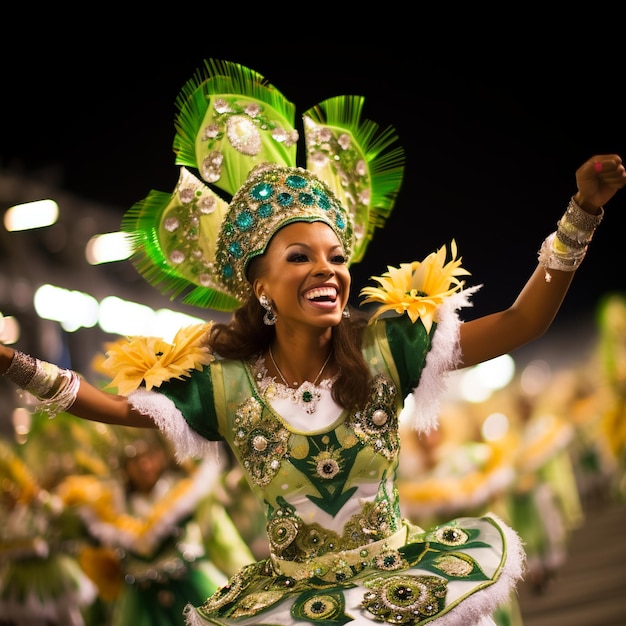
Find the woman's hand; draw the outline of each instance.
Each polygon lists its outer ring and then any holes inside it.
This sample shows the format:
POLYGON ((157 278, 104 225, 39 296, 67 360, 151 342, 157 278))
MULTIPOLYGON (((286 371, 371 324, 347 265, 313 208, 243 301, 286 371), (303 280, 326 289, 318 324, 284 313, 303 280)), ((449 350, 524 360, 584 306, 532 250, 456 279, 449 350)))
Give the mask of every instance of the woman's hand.
POLYGON ((617 191, 626 185, 626 170, 619 155, 610 154, 608 155, 596 155, 579 167, 576 172, 576 179, 578 190, 574 197, 575 202, 588 213, 595 214, 614 196, 617 191))

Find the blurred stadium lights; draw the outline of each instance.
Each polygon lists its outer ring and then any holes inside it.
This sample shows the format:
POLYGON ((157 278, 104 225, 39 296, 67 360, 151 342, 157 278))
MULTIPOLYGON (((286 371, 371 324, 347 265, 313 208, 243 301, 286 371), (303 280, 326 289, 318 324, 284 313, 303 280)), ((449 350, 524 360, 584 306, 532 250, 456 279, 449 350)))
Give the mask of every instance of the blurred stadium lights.
MULTIPOLYGON (((10 171, 0 164, 0 339, 4 343, 67 367, 71 366, 89 378, 93 359, 114 336, 157 336, 169 342, 181 327, 210 320, 226 321, 230 315, 174 301, 162 294, 141 277, 129 259, 132 252, 128 236, 118 231, 124 209, 114 206, 106 206, 64 191, 55 176, 53 181, 44 171, 37 176, 26 176, 20 171, 10 171)), ((24 405, 12 387, 0 378, 0 429, 9 427, 12 410, 24 405)))
POLYGON ((167 309, 156 311, 148 306, 113 296, 108 297, 99 302, 88 294, 47 284, 39 287, 35 293, 34 302, 35 310, 40 318, 59 322, 65 331, 74 332, 82 328, 91 328, 97 325, 105 332, 125 336, 157 336, 167 340, 171 339, 181 327, 205 321, 197 317, 167 309))
POLYGON ((16 342, 20 334, 19 324, 16 318, 12 316, 3 316, 0 311, 0 342, 9 345, 16 342))
POLYGON ((54 200, 48 199, 44 199, 15 205, 9 208, 4 215, 4 226, 8 232, 12 232, 24 230, 29 230, 49 226, 57 222, 59 214, 59 209, 58 205, 54 200))
POLYGON ((133 251, 132 245, 129 237, 126 233, 120 232, 113 232, 93 236, 87 243, 85 250, 85 256, 88 263, 94 265, 124 260, 129 258, 133 251))

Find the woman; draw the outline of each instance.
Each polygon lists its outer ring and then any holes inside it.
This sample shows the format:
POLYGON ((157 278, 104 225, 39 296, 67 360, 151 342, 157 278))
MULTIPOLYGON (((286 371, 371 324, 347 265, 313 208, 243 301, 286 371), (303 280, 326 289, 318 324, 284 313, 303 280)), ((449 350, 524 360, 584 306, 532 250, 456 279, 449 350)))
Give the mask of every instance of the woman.
POLYGON ((505 602, 523 570, 523 552, 517 535, 496 517, 462 518, 426 531, 401 518, 394 479, 399 454, 398 416, 408 395, 413 401, 416 428, 426 431, 436 425, 437 400, 447 371, 492 359, 542 335, 552 322, 603 212, 602 208, 626 182, 626 173, 618 155, 602 155, 591 158, 576 171, 577 191, 559 225, 542 246, 539 265, 511 308, 461 325, 456 312, 470 300, 454 242, 449 263, 444 246, 420 263, 402 265, 377 278, 381 288, 364 288, 365 303, 383 303, 368 322, 348 307, 351 284, 349 264, 361 259, 370 238, 390 210, 402 178, 403 156, 386 133, 376 141, 371 122, 359 123, 360 99, 344 97, 327 101, 304 115, 308 169, 295 167, 295 132, 288 101, 251 69, 209 61, 206 81, 188 83, 180 96, 175 145, 178 164, 195 166, 204 180, 234 195, 229 204, 183 167, 179 184, 171 196, 153 192, 126 215, 123 226, 134 234, 139 251, 138 268, 150 281, 178 294, 191 287, 187 302, 235 312, 231 322, 184 329, 171 345, 154 339, 131 338, 127 349, 109 352, 109 363, 119 395, 105 393, 66 370, 61 370, 4 346, 0 349, 0 373, 43 400, 42 409, 52 414, 62 406, 78 416, 107 423, 161 429, 172 440, 181 458, 209 453, 211 441, 226 440, 265 510, 270 557, 245 567, 201 606, 186 606, 186 624, 373 624, 493 625, 490 615, 505 602))
POLYGON ((92 474, 68 476, 59 486, 58 493, 65 505, 79 515, 85 526, 86 545, 80 552, 80 564, 97 586, 109 626, 174 626, 180 623, 184 607, 189 601, 201 602, 241 567, 254 559, 253 555, 237 533, 225 508, 217 496, 215 467, 211 462, 180 464, 174 463, 170 448, 157 430, 118 428, 112 431, 112 442, 119 445, 119 472, 103 478, 92 474))

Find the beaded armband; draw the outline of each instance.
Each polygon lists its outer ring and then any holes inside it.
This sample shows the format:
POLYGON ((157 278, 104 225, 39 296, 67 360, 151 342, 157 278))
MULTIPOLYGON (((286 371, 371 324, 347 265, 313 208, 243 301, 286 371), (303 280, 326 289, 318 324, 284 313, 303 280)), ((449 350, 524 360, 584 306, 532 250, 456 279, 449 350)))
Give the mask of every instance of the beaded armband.
POLYGON ((539 262, 545 269, 545 278, 548 283, 551 279, 551 275, 548 270, 553 269, 564 271, 575 271, 581 264, 586 254, 588 246, 597 227, 601 223, 605 211, 601 207, 598 215, 592 215, 583 210, 572 197, 564 214, 557 224, 557 230, 549 235, 544 241, 538 253, 539 262))
POLYGON ((18 386, 19 388, 24 389, 30 384, 37 370, 37 361, 34 357, 18 351, 15 351, 10 364, 3 376, 18 386))
POLYGON ((55 365, 35 358, 16 350, 11 362, 3 376, 39 400, 37 411, 47 414, 49 418, 52 418, 72 405, 77 395, 80 384, 80 378, 74 371, 60 368, 55 365))

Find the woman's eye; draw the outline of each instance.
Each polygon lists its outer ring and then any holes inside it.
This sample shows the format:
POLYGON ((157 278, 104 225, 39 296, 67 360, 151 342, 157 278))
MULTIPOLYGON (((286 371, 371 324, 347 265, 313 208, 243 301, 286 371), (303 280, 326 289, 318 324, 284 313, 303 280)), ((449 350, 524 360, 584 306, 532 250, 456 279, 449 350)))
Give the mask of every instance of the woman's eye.
POLYGON ((342 264, 346 263, 346 257, 343 255, 336 255, 332 257, 332 262, 338 264, 342 264))
POLYGON ((300 253, 296 253, 289 256, 288 257, 288 262, 294 262, 296 263, 301 262, 305 262, 309 259, 308 258, 305 254, 300 253))

